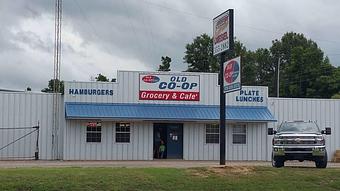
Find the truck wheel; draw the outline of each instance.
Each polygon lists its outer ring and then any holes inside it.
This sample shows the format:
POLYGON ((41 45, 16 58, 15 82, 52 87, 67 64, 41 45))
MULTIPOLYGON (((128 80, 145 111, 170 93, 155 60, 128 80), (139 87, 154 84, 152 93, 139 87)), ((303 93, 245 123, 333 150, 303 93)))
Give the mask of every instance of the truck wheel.
POLYGON ((279 158, 280 157, 274 157, 274 155, 272 152, 272 166, 278 168, 279 168, 284 166, 284 160, 279 158))
POLYGON ((315 164, 317 168, 326 168, 327 167, 327 163, 328 157, 327 156, 327 152, 326 152, 324 157, 321 159, 319 159, 315 160, 315 164))

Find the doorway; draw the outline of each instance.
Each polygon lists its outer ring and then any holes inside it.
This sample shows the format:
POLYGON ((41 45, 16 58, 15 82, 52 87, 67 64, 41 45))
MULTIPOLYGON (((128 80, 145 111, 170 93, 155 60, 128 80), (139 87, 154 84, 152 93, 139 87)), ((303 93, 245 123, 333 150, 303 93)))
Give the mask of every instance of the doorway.
POLYGON ((155 123, 154 126, 154 145, 153 143, 154 158, 159 159, 183 159, 183 124, 163 123, 155 123), (161 144, 164 149, 163 155, 160 151, 161 144))

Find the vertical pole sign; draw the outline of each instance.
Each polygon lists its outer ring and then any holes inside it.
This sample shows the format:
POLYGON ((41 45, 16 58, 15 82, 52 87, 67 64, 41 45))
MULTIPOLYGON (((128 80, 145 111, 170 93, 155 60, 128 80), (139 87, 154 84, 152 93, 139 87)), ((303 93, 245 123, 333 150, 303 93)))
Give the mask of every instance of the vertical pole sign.
POLYGON ((228 93, 240 90, 241 88, 241 59, 242 58, 239 57, 229 60, 223 64, 223 68, 224 84, 224 93, 228 93))
POLYGON ((224 77, 223 73, 224 69, 223 64, 226 58, 226 54, 227 52, 229 57, 231 55, 234 48, 233 31, 233 9, 229 9, 213 19, 213 52, 214 56, 220 55, 220 71, 219 75, 220 89, 220 165, 225 165, 225 146, 226 148, 225 140, 226 136, 225 135, 225 118, 226 108, 224 88, 224 77))

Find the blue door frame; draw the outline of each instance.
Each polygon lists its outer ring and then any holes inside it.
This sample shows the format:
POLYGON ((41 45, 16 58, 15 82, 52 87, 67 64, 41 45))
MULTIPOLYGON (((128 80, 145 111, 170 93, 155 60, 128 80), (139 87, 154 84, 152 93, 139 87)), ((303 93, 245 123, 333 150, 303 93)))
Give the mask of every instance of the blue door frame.
MULTIPOLYGON (((157 153, 160 143, 160 138, 164 143, 166 148, 164 156, 164 158, 171 159, 183 159, 183 124, 177 123, 155 123, 154 126, 154 153, 157 153)), ((157 154, 153 154, 155 158, 159 158, 157 154)))

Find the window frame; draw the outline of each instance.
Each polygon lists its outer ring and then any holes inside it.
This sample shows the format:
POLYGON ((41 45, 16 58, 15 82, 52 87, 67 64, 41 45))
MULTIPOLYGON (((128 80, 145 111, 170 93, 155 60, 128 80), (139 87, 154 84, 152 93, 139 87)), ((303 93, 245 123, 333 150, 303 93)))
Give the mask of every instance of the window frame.
MULTIPOLYGON (((218 123, 208 123, 210 124, 205 124, 205 144, 220 144, 220 128, 218 123), (208 136, 206 135, 218 135, 218 142, 208 142, 207 139, 208 136), (209 132, 208 134, 207 130, 209 127, 207 126, 211 126, 210 129, 213 126, 217 126, 218 130, 218 133, 214 132, 209 132)), ((208 140, 212 140, 214 139, 210 139, 208 140)))
POLYGON ((118 144, 130 144, 131 142, 131 130, 132 126, 130 122, 119 122, 115 123, 114 127, 115 131, 114 129, 115 134, 114 135, 114 142, 118 144), (118 141, 117 142, 117 137, 118 135, 122 135, 123 134, 127 134, 129 135, 129 139, 128 137, 129 141, 128 142, 118 141), (128 123, 129 131, 117 131, 117 128, 120 127, 121 123, 122 124, 126 125, 124 126, 125 128, 128 126, 126 126, 128 123))
POLYGON ((231 140, 233 145, 246 145, 248 141, 247 140, 247 124, 233 124, 232 127, 232 131, 231 136, 232 136, 231 140), (244 141, 246 142, 236 143, 234 141, 234 135, 244 135, 245 137, 244 141), (244 133, 241 133, 237 132, 237 133, 234 132, 234 128, 239 127, 240 127, 240 126, 245 129, 244 133))
POLYGON ((88 122, 86 126, 85 135, 85 142, 91 144, 101 143, 102 141, 102 123, 99 121, 95 121, 97 122, 88 122), (96 141, 96 138, 98 139, 98 137, 93 137, 89 137, 89 135, 97 135, 100 134, 99 141, 96 141), (89 123, 96 123, 96 124, 95 128, 94 126, 90 126, 89 123), (92 141, 89 141, 89 139, 92 139, 92 141), (89 131, 89 128, 93 128, 91 129, 89 131))

